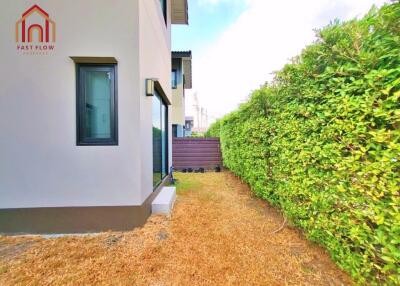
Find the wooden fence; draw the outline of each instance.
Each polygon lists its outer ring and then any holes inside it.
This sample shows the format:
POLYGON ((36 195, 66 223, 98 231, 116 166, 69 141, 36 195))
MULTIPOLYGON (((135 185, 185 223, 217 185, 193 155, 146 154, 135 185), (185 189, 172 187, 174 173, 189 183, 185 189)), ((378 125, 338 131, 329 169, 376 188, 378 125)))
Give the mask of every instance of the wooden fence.
POLYGON ((218 138, 173 138, 173 165, 176 170, 180 170, 190 168, 196 169, 203 168, 207 170, 214 169, 217 165, 222 167, 222 157, 220 147, 220 142, 218 138))

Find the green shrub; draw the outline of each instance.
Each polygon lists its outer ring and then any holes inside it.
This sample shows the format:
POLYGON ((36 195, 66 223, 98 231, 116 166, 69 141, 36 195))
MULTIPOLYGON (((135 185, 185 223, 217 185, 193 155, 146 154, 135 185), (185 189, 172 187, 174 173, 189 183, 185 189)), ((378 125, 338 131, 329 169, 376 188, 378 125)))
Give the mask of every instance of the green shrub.
POLYGON ((218 120, 212 124, 205 134, 204 134, 206 138, 219 138, 220 136, 220 120, 218 120))
POLYGON ((197 132, 193 131, 190 137, 195 138, 204 138, 204 134, 200 132, 197 132))
POLYGON ((318 32, 318 41, 306 48, 301 55, 277 73, 273 83, 255 92, 246 104, 213 125, 208 133, 221 138, 224 164, 249 184, 257 195, 280 207, 293 224, 302 228, 310 239, 319 243, 325 247, 339 266, 351 274, 359 284, 400 285, 400 3, 387 4, 379 10, 374 9, 362 19, 342 23, 337 21, 318 32))

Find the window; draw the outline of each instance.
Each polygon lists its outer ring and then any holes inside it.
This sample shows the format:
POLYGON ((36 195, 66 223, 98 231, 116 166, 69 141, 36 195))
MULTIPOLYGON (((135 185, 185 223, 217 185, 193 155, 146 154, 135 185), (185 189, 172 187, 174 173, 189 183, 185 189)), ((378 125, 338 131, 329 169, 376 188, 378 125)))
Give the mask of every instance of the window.
POLYGON ((193 121, 191 120, 186 120, 185 123, 185 128, 186 130, 190 130, 193 126, 193 121))
POLYGON ((99 65, 77 64, 77 145, 118 145, 117 110, 116 66, 115 64, 99 65))
POLYGON ((175 123, 173 126, 172 124, 172 135, 174 138, 178 137, 178 127, 175 123))
POLYGON ((152 117, 153 117, 153 179, 153 187, 157 187, 168 174, 168 116, 167 107, 162 100, 157 91, 156 90, 153 99, 152 117))
POLYGON ((164 18, 166 25, 167 23, 167 0, 159 0, 160 2, 160 4, 164 18))
POLYGON ((173 69, 171 75, 171 85, 173 89, 176 89, 177 87, 177 70, 175 69, 173 69))

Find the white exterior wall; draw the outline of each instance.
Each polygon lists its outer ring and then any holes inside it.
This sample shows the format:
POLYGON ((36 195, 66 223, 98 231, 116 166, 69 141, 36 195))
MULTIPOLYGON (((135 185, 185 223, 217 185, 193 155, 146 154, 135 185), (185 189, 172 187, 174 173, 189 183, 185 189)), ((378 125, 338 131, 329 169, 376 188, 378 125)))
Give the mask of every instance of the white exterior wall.
MULTIPOLYGON (((163 90, 171 101, 171 85, 170 80, 171 62, 170 58, 171 46, 170 32, 171 34, 171 21, 170 16, 167 17, 167 24, 166 24, 161 10, 159 7, 159 0, 139 0, 140 44, 139 58, 140 64, 140 93, 145 95, 145 83, 147 78, 157 78, 160 82, 163 90)), ((140 121, 142 133, 141 136, 141 147, 142 197, 147 198, 151 193, 153 189, 152 182, 153 173, 152 148, 152 104, 153 98, 142 96, 140 99, 141 116, 140 121)), ((169 124, 168 132, 169 138, 169 167, 172 163, 172 149, 171 124, 169 124)), ((167 15, 169 15, 171 10, 170 1, 168 1, 168 11, 167 15)), ((168 109, 169 118, 171 118, 170 108, 168 109)))
POLYGON ((0 208, 19 208, 81 206, 109 206, 140 205, 152 191, 152 165, 151 98, 145 97, 144 82, 147 77, 159 77, 167 95, 170 90, 170 29, 163 30, 159 28, 162 15, 158 0, 71 0, 67 1, 55 0, 19 1, 8 0, 3 2, 0 11, 0 33, 1 37, 0 54, 0 157, 0 208), (118 114, 119 146, 76 146, 76 82, 75 65, 69 56, 115 57, 118 61, 118 114), (35 4, 41 6, 57 24, 57 40, 55 50, 48 55, 43 56, 23 55, 16 50, 15 35, 15 23, 22 13, 35 4))

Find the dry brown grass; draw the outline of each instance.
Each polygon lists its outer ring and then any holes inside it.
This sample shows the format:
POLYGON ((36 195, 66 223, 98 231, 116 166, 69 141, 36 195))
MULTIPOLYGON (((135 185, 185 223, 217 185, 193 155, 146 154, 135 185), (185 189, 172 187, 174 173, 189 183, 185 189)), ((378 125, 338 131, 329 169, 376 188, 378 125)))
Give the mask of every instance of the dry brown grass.
POLYGON ((351 279, 333 264, 323 249, 305 240, 298 231, 287 226, 277 233, 271 234, 282 226, 282 215, 260 200, 252 198, 247 186, 243 184, 229 172, 222 173, 192 174, 177 174, 180 181, 178 192, 179 197, 172 216, 168 218, 164 217, 152 217, 144 228, 124 233, 106 233, 91 237, 68 237, 53 239, 47 239, 27 237, 0 237, 0 285, 163 285, 351 285, 351 279))

